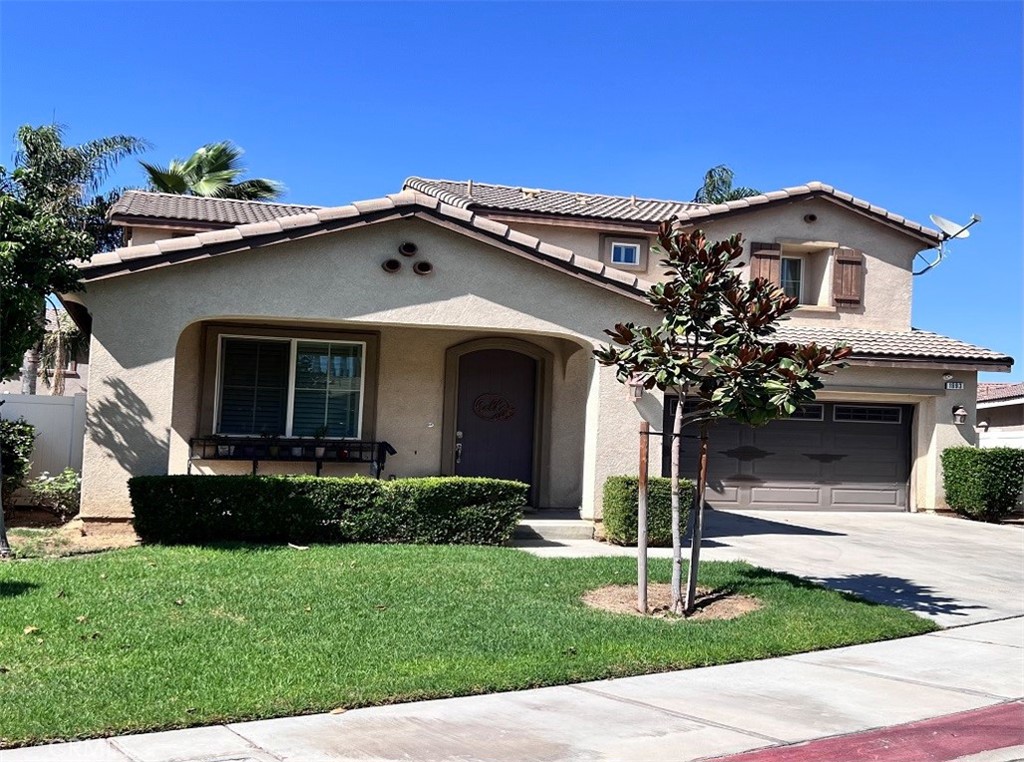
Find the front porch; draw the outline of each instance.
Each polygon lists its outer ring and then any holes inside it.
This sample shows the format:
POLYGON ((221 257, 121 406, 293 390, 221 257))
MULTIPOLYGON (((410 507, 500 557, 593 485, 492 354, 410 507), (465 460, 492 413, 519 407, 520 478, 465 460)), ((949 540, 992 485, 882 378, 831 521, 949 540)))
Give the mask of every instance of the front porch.
POLYGON ((304 321, 217 319, 194 323, 182 331, 175 350, 167 472, 201 474, 312 474, 330 476, 363 475, 386 479, 412 476, 455 475, 520 479, 530 484, 533 508, 581 510, 588 395, 594 370, 589 348, 577 338, 426 327, 313 323, 304 321))

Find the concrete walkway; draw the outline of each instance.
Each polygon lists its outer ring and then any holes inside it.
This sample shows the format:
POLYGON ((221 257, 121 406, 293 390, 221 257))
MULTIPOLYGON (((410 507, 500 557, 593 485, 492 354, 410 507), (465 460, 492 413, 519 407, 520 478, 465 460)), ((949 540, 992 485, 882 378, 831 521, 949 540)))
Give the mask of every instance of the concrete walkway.
MULTIPOLYGON (((991 707, 1024 698, 1024 616, 911 638, 760 661, 528 691, 434 701, 166 732, 0 752, 0 762, 177 762, 199 760, 206 762, 333 762, 479 760, 502 762, 573 760, 694 760, 798 743, 991 707)), ((1015 727, 995 733, 988 755, 969 757, 993 762, 1024 758, 1024 739, 1014 740, 1015 727)), ((949 756, 910 759, 957 759, 949 756)))

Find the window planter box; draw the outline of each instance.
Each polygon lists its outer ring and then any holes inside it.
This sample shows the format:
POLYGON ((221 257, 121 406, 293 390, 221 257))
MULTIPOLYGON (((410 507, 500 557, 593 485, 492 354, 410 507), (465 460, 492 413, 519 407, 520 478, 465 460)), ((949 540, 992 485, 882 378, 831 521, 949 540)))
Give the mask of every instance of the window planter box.
POLYGON ((362 441, 348 440, 309 447, 308 440, 297 438, 274 438, 271 443, 247 437, 218 436, 191 438, 188 470, 191 474, 192 461, 248 461, 252 463, 252 473, 257 474, 259 462, 311 462, 316 464, 316 472, 319 477, 324 463, 365 463, 371 466, 374 475, 379 477, 388 456, 396 454, 396 450, 386 441, 362 441))

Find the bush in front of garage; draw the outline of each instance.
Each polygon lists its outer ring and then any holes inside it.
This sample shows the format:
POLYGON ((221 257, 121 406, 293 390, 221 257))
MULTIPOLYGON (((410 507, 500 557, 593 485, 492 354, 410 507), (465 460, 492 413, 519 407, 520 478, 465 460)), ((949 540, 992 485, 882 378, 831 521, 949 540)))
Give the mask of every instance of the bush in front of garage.
POLYGON ((944 450, 941 457, 946 501, 950 508, 961 515, 976 519, 991 521, 1000 519, 1015 509, 1019 504, 1024 483, 1024 450, 1012 448, 996 448, 982 449, 971 447, 955 447, 944 450))
MULTIPOLYGON (((639 480, 634 476, 610 476, 604 484, 602 521, 606 539, 611 543, 623 545, 636 545, 638 537, 638 502, 639 480)), ((650 477, 648 481, 648 545, 656 547, 671 546, 671 482, 670 478, 650 477)), ((680 525, 685 532, 694 494, 694 486, 692 480, 680 479, 680 525)))
POLYGON ((136 531, 144 541, 168 544, 200 543, 221 541, 319 543, 356 542, 462 543, 498 544, 511 537, 527 499, 528 486, 519 482, 451 477, 402 479, 385 482, 364 477, 262 476, 172 476, 137 476, 128 481, 136 531))

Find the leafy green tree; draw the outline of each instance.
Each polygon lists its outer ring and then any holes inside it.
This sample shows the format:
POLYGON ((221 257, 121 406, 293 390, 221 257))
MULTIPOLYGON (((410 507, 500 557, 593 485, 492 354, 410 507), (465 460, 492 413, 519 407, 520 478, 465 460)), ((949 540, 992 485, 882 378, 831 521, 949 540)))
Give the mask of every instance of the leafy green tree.
POLYGON ((719 204, 752 196, 759 195, 761 191, 745 186, 733 187, 734 173, 727 165, 717 165, 706 172, 702 186, 696 191, 693 201, 698 203, 719 204))
POLYGON ((118 135, 69 146, 64 144, 64 129, 61 125, 24 126, 17 130, 13 172, 0 167, 0 316, 0 377, 7 378, 17 374, 19 357, 25 356, 27 391, 34 391, 39 344, 44 332, 44 305, 47 294, 78 290, 75 259, 89 260, 94 252, 119 245, 121 232, 107 223, 104 212, 117 197, 117 190, 103 194, 99 190, 119 160, 147 149, 147 143, 135 137, 118 135))
POLYGON ((80 289, 78 269, 73 262, 77 259, 87 259, 92 256, 94 243, 86 232, 69 228, 65 221, 55 214, 30 205, 8 190, 8 178, 0 167, 0 295, 0 376, 7 378, 17 375, 25 353, 38 346, 44 335, 44 324, 40 317, 47 294, 56 292, 69 293, 80 289))
POLYGON ((227 140, 202 146, 185 160, 173 159, 166 168, 140 161, 147 174, 150 190, 181 195, 191 195, 243 200, 272 200, 280 197, 286 189, 280 182, 263 178, 238 180, 247 171, 240 163, 244 151, 227 140))
POLYGON ((656 327, 621 324, 606 332, 614 343, 594 351, 599 364, 616 367, 618 381, 678 395, 671 441, 671 498, 673 543, 672 610, 687 615, 694 610, 706 488, 709 432, 714 421, 728 418, 744 425, 759 426, 793 413, 799 405, 812 401, 822 384, 819 376, 842 367, 851 350, 843 346, 822 347, 812 343, 803 345, 773 340, 778 324, 798 303, 764 278, 746 282, 740 276, 739 263, 743 250, 739 234, 723 241, 708 242, 702 231, 684 232, 677 223, 665 222, 659 230, 659 248, 668 279, 651 287, 646 298, 663 319, 656 327), (700 447, 694 501, 690 519, 692 534, 687 590, 684 602, 681 586, 682 561, 679 493, 681 433, 684 426, 693 424, 699 428, 700 447))

